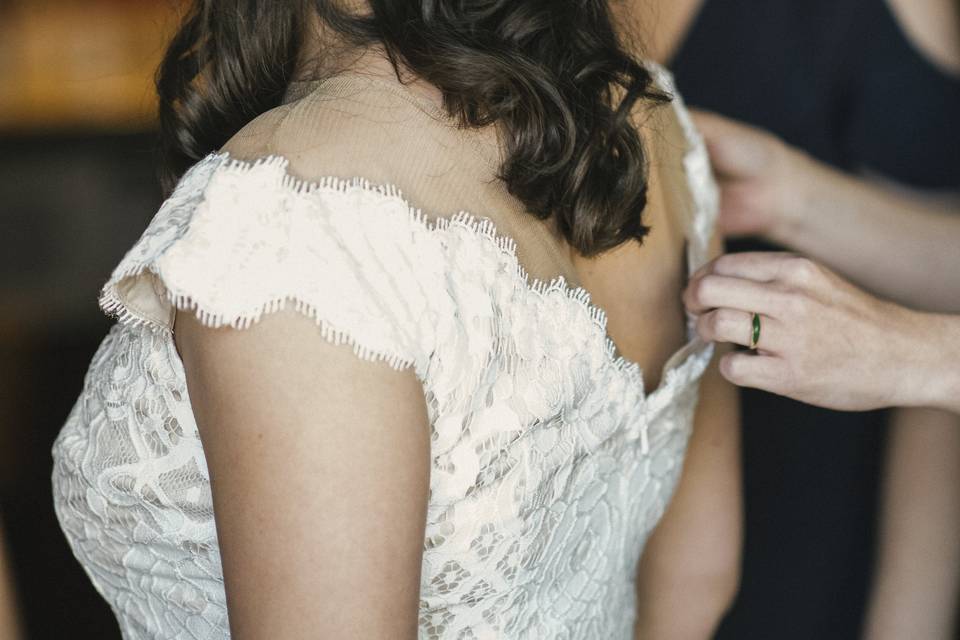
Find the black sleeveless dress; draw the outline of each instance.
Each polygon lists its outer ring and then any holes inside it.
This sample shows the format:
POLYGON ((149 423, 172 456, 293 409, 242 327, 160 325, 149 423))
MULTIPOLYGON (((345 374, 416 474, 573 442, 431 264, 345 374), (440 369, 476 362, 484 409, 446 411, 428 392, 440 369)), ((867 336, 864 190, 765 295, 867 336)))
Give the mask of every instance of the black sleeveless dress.
MULTIPOLYGON (((960 80, 933 65, 907 39, 884 0, 707 0, 671 66, 687 103, 762 126, 826 162, 849 171, 876 173, 916 187, 960 189, 960 80)), ((884 413, 837 413, 750 390, 743 392, 745 481, 747 522, 744 572, 740 597, 717 637, 724 639, 828 640, 857 638, 864 610, 874 551, 878 480, 882 461, 884 413)), ((770 249, 760 242, 736 242, 731 250, 770 249)))

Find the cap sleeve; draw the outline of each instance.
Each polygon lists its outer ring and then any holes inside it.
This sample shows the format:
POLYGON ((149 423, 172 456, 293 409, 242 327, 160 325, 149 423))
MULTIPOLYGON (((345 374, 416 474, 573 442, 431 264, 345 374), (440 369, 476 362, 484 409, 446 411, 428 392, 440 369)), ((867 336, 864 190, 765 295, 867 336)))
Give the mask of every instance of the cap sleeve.
POLYGON ((328 180, 307 184, 288 176, 285 159, 273 157, 250 164, 233 160, 223 153, 206 158, 187 173, 138 241, 111 276, 101 293, 100 306, 123 323, 144 324, 160 331, 170 331, 176 310, 191 310, 207 326, 245 328, 265 314, 289 305, 316 320, 323 335, 332 341, 351 344, 360 357, 385 361, 396 368, 412 366, 422 371, 433 348, 432 318, 443 304, 443 254, 436 237, 429 234, 422 215, 409 207, 396 190, 359 181, 328 180))

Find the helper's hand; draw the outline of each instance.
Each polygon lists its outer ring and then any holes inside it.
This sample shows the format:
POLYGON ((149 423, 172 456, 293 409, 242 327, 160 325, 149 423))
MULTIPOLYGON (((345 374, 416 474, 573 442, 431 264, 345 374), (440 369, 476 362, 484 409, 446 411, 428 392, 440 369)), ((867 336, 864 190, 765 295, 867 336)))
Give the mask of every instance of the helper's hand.
POLYGON ((943 344, 935 330, 945 317, 917 313, 873 297, 810 260, 786 253, 741 253, 722 256, 695 273, 683 297, 687 309, 698 316, 697 332, 706 340, 748 346, 752 338, 752 313, 760 313, 761 329, 756 353, 739 351, 725 355, 720 364, 721 374, 736 385, 762 389, 820 406, 844 410, 862 410, 895 405, 935 404, 941 394, 935 368, 943 362, 943 344))
POLYGON ((832 186, 831 171, 766 131, 709 112, 693 111, 693 118, 704 137, 721 193, 719 227, 726 236, 761 236, 781 244, 789 244, 795 223, 801 222, 810 212, 806 211, 811 201, 811 188, 828 189, 832 186))

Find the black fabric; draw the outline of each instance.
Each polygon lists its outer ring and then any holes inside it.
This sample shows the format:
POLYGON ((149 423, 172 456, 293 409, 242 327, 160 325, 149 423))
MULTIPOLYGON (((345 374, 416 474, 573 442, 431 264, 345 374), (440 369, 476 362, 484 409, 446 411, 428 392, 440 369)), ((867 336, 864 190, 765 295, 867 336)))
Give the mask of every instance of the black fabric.
MULTIPOLYGON (((917 187, 960 189, 960 81, 934 66, 908 40, 883 0, 707 0, 672 64, 678 87, 690 105, 705 108, 764 127, 825 162, 846 170, 880 174, 917 187)), ((744 571, 740 598, 717 636, 722 640, 807 640, 856 639, 865 608, 874 550, 879 476, 885 439, 883 413, 842 413, 822 410, 760 392, 744 391, 744 468, 747 521, 744 571)), ((754 240, 732 243, 732 251, 770 248, 754 240)))

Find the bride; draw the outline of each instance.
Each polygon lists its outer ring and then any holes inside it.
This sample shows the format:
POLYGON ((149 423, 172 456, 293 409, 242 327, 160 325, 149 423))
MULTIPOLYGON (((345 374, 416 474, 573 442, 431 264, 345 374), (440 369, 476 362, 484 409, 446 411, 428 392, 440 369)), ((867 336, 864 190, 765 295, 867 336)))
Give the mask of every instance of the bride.
POLYGON ((696 339, 680 302, 686 277, 718 251, 712 238, 716 196, 703 146, 665 72, 634 57, 621 16, 603 0, 501 0, 344 3, 198 0, 170 46, 158 78, 169 198, 103 288, 101 306, 119 319, 94 357, 80 398, 55 444, 54 483, 58 516, 75 554, 116 614, 125 638, 708 638, 735 593, 739 559, 740 516, 736 396, 715 372, 712 347, 696 339))

